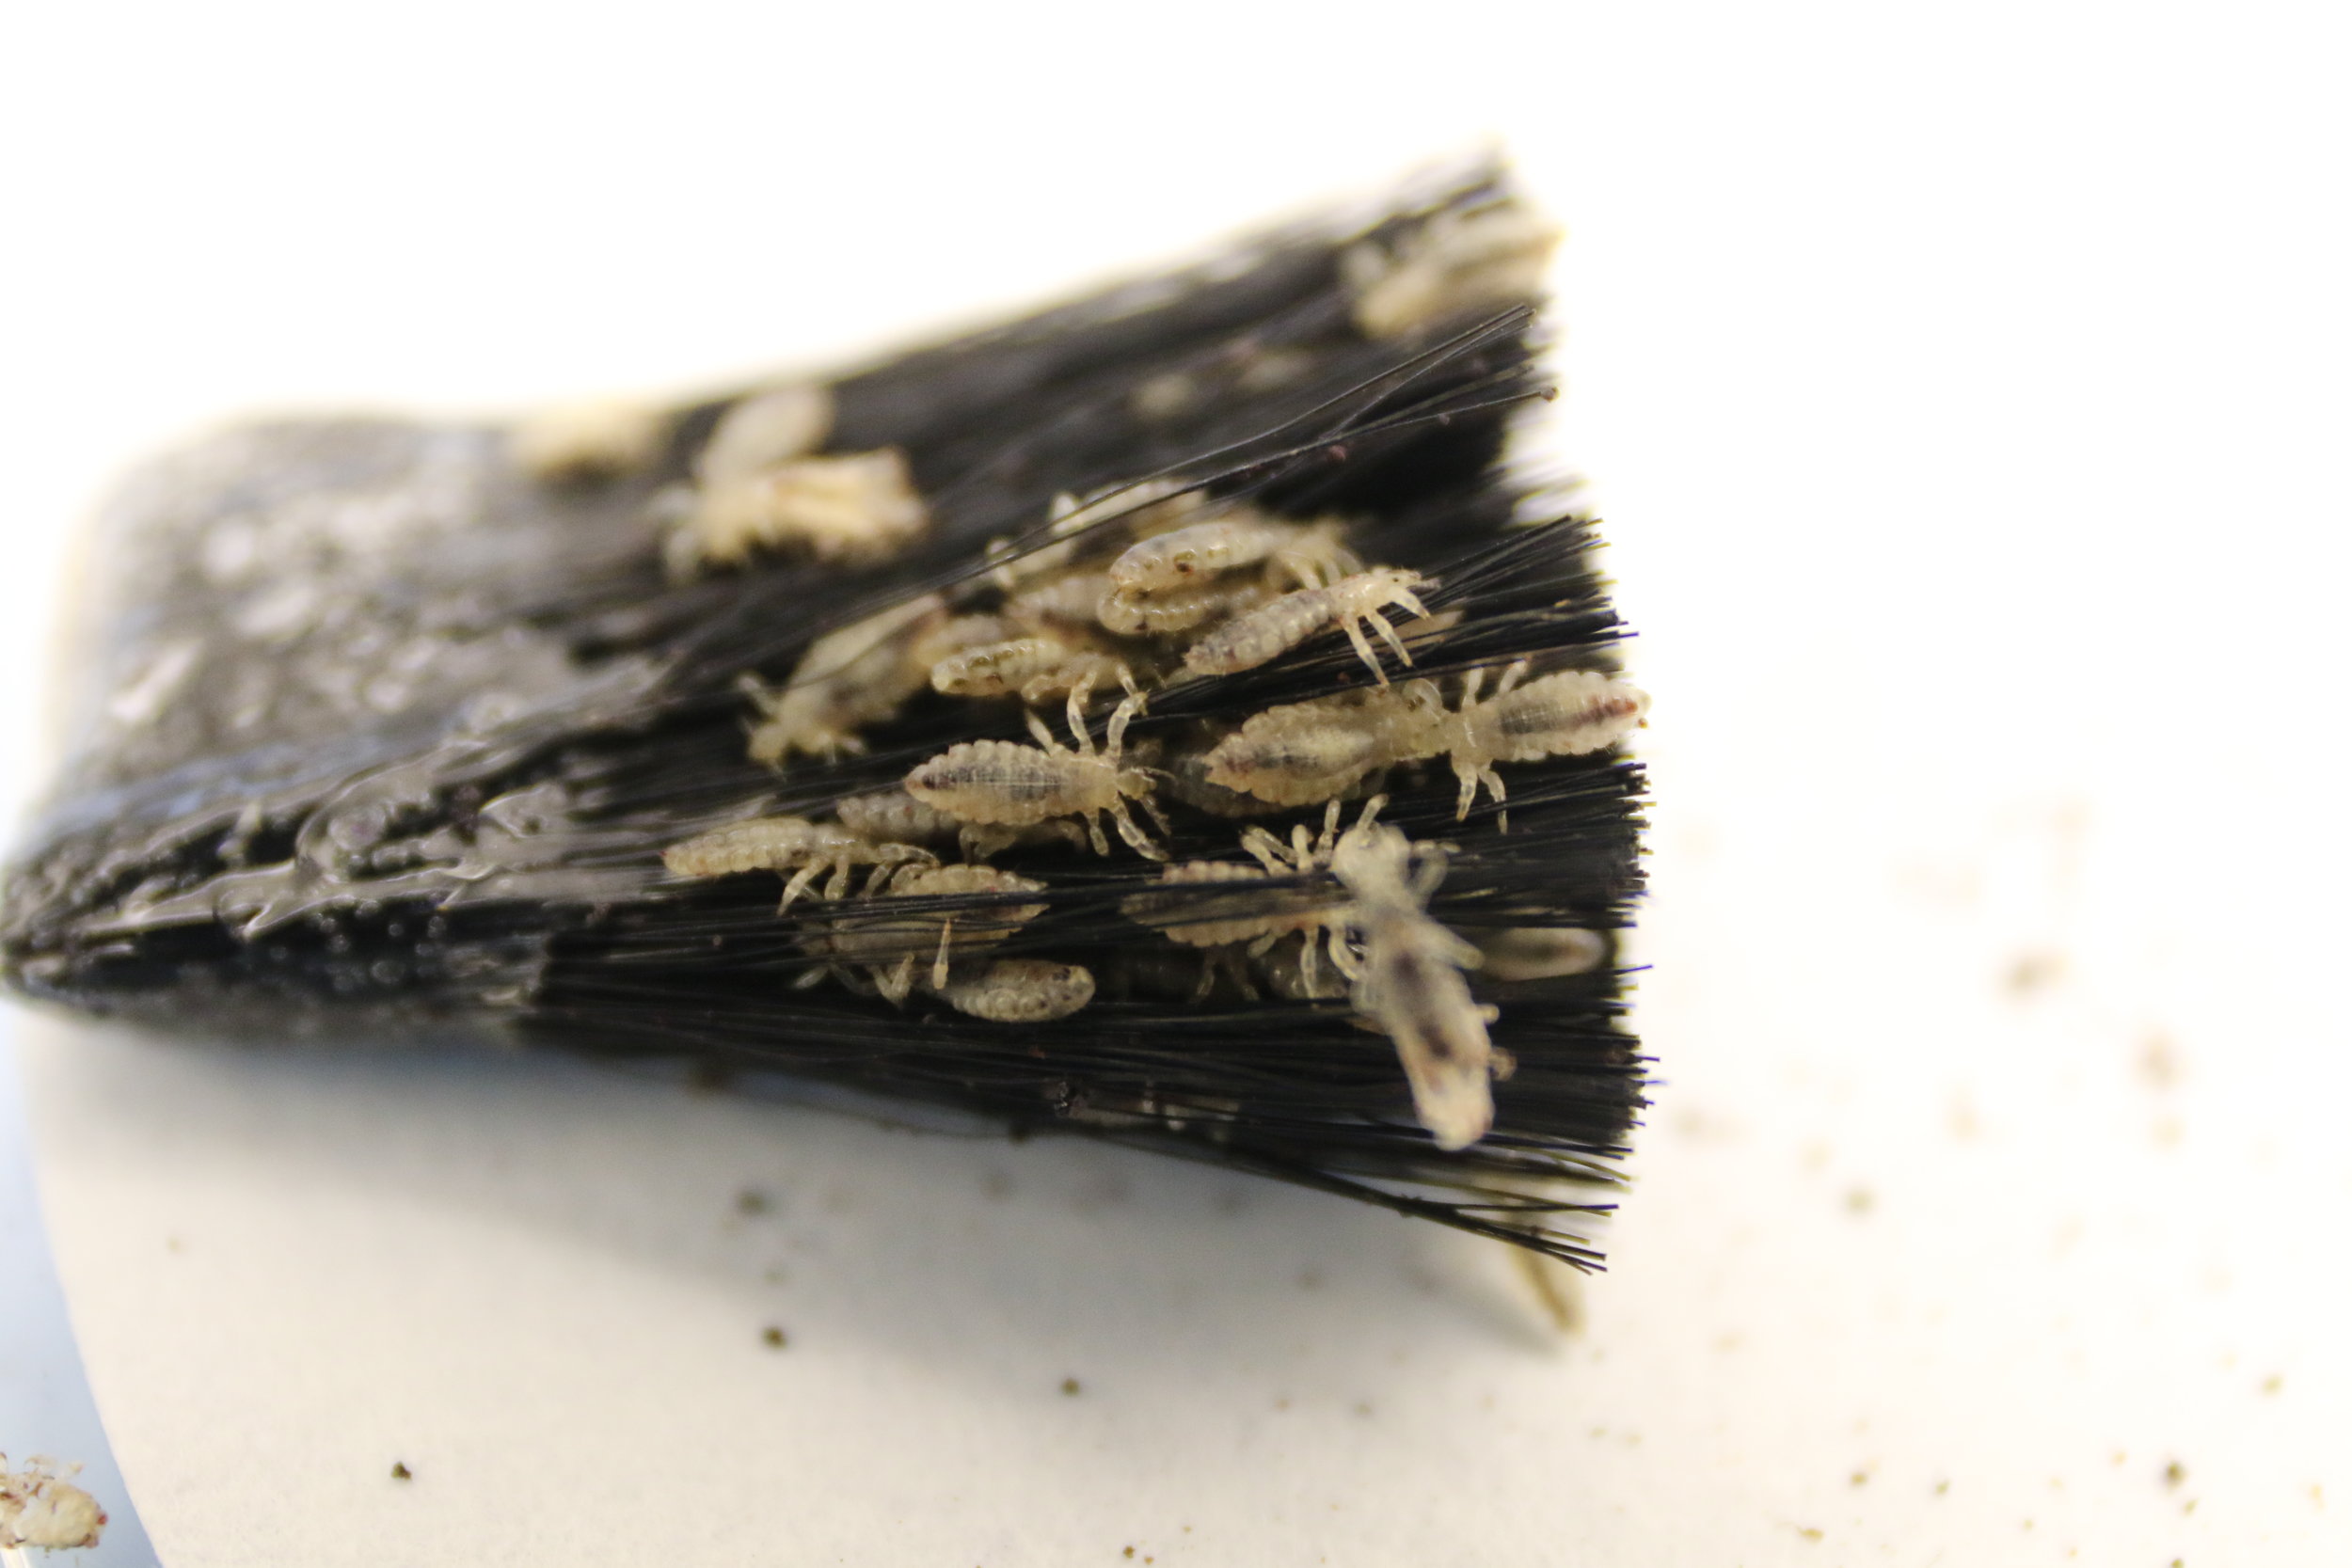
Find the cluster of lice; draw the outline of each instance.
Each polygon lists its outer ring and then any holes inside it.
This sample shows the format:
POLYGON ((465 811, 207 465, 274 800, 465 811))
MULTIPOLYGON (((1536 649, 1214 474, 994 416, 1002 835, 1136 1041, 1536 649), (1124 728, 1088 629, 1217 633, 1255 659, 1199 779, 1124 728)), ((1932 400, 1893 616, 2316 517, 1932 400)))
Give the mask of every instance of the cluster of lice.
POLYGON ((1004 624, 993 616, 951 616, 943 596, 929 593, 897 604, 814 641, 783 689, 770 689, 747 674, 742 686, 762 716, 750 734, 749 755, 765 766, 780 767, 795 752, 832 758, 866 751, 858 731, 894 717, 909 698, 929 685, 938 662, 962 650, 1003 637, 1004 624))
POLYGON ((689 577, 707 567, 737 565, 766 552, 796 555, 826 564, 868 565, 892 558, 929 531, 930 513, 897 449, 818 455, 834 421, 831 395, 822 386, 790 385, 748 397, 730 407, 716 425, 696 460, 693 483, 663 498, 670 531, 664 556, 675 577, 689 577))
MULTIPOLYGON (((1381 607, 1399 604, 1420 614, 1420 575, 1389 567, 1363 573, 1338 520, 1287 523, 1236 503, 1209 517, 1213 504, 1192 490, 1168 495, 1147 483, 1082 503, 1064 497, 1052 529, 1062 537, 993 568, 978 587, 994 605, 981 612, 953 613, 946 595, 928 593, 868 616, 814 641, 785 687, 773 689, 747 675, 743 686, 762 714, 751 736, 750 754, 764 766, 780 767, 797 753, 832 759, 865 750, 859 731, 892 719, 923 689, 960 699, 1015 699, 1034 708, 1094 687, 1120 685, 1140 711, 1148 690, 1174 673, 1231 673, 1265 663, 1323 628, 1343 627, 1384 683, 1387 679, 1359 625, 1369 625, 1410 663, 1381 607), (1066 532, 1073 523, 1104 533, 1121 548, 1110 556, 1089 531, 1066 532)), ((730 448, 723 424, 712 449, 730 448)), ((957 604, 970 611, 969 586, 957 604)))
MULTIPOLYGON (((1360 1022, 1393 1040, 1421 1121, 1443 1148, 1466 1148, 1492 1124, 1490 1079, 1508 1068, 1462 974, 1482 952, 1425 912, 1446 859, 1377 820, 1385 797, 1374 797, 1343 833, 1342 806, 1399 767, 1447 758, 1459 783, 1457 816, 1467 816, 1482 787, 1499 806, 1505 798, 1500 766, 1607 750, 1642 721, 1648 699, 1614 675, 1574 669, 1537 673, 1532 662, 1392 682, 1373 637, 1409 669, 1412 656, 1386 610, 1427 619, 1422 573, 1359 560, 1337 521, 1293 522, 1153 483, 1058 502, 1042 546, 993 552, 987 571, 867 616, 816 641, 781 690, 747 684, 762 712, 750 749, 761 763, 863 752, 862 730, 888 721, 924 692, 961 703, 1021 701, 1033 743, 988 737, 957 742, 911 768, 898 787, 842 797, 832 824, 783 818, 736 824, 671 849, 671 869, 691 877, 757 869, 789 874, 787 902, 814 887, 824 901, 798 936, 812 963, 800 984, 826 980, 899 1006, 927 994, 972 1017, 1013 1024, 1051 1022, 1089 1006, 1096 979, 1083 965, 995 951, 1050 906, 1044 881, 981 863, 940 864, 952 847, 972 863, 1014 847, 1073 846, 1109 855, 1104 816, 1137 855, 1168 859, 1134 815, 1137 808, 1168 835, 1157 795, 1225 819, 1321 805, 1322 824, 1241 832, 1248 860, 1184 862, 1120 903, 1128 918, 1167 939, 1122 955, 1114 983, 1130 988, 1159 954, 1198 977, 1196 998, 1231 975, 1243 995, 1324 1003, 1344 993, 1360 1022), (1345 634, 1379 683, 1265 709, 1163 755, 1152 743, 1129 748, 1126 732, 1155 689, 1176 674, 1215 677, 1257 668, 1333 629, 1345 634), (1097 744, 1086 710, 1096 688, 1125 689, 1097 744), (1058 698, 1067 721, 1066 743, 1035 710, 1058 698), (852 898, 855 867, 874 868, 852 898)), ((1504 983, 1581 973, 1605 961, 1606 941, 1589 930, 1524 928, 1488 934, 1492 977, 1504 983)))
MULTIPOLYGON (((1124 912, 1181 945, 1210 950, 1213 966, 1202 972, 1200 993, 1205 994, 1219 969, 1239 974, 1244 959, 1261 960, 1260 973, 1279 994, 1308 1001, 1325 995, 1318 954, 1348 980, 1351 1005, 1360 1019, 1393 1040, 1422 1122, 1442 1148, 1464 1148, 1486 1133, 1494 1117, 1489 1081, 1508 1060, 1491 1048, 1486 1030, 1496 1012, 1474 1002, 1461 972, 1483 961, 1481 951, 1426 914, 1426 902, 1445 873, 1445 852, 1375 820, 1386 798, 1375 797, 1343 834, 1339 803, 1327 805, 1320 835, 1295 825, 1288 845, 1259 827, 1245 831, 1241 843, 1259 863, 1192 862, 1165 869, 1160 889, 1125 899, 1124 912), (1264 885, 1272 879, 1305 879, 1326 873, 1339 885, 1336 896, 1303 885, 1288 899, 1264 885), (1296 951, 1270 963, 1276 944, 1294 932, 1304 937, 1296 951)), ((1514 931, 1500 945, 1511 979, 1566 973, 1597 963, 1598 940, 1592 932, 1563 932, 1547 944, 1542 932, 1514 931)))
POLYGON ((1063 1017, 1086 1006, 1093 994, 1093 976, 1082 966, 1043 960, 990 958, 984 956, 1044 911, 1041 881, 983 865, 942 866, 930 852, 913 845, 871 840, 844 826, 772 816, 732 824, 668 847, 663 863, 674 875, 696 879, 755 872, 789 873, 780 913, 831 871, 818 895, 838 911, 809 927, 802 941, 819 963, 798 981, 805 986, 834 974, 853 989, 903 1005, 917 989, 937 996, 965 1014, 995 1022, 1037 1022, 1063 1017), (851 897, 854 868, 874 867, 864 888, 851 897))

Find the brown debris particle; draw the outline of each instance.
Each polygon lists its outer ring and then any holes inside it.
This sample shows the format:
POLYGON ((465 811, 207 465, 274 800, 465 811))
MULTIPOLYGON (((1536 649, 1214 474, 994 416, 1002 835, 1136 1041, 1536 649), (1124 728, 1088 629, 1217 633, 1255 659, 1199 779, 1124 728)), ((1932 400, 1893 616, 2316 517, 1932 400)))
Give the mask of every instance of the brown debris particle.
POLYGON ((413 1473, 404 1462, 395 1461, 390 1468, 390 1478, 396 1481, 405 1481, 413 1479, 413 1473))
POLYGON ((771 1211, 773 1206, 772 1200, 769 1194, 756 1188, 745 1187, 736 1195, 734 1205, 737 1212, 749 1218, 766 1214, 771 1211))
POLYGON ((2265 1395, 2277 1395, 2282 1389, 2282 1375, 2273 1374, 2264 1380, 2260 1386, 2260 1391, 2265 1395))
POLYGON ((1871 1190, 1866 1187, 1856 1186, 1846 1193, 1845 1203, 1848 1212, 1858 1216, 1869 1213, 1875 1206, 1875 1196, 1871 1190))
POLYGON ((1809 1543, 1818 1543, 1823 1539, 1824 1533, 1820 1528, 1810 1527, 1799 1527, 1796 1531, 1800 1537, 1809 1543))
POLYGON ((763 1329, 761 1336, 763 1344, 771 1349, 781 1350, 788 1345, 788 1338, 785 1330, 778 1326, 769 1325, 763 1329))
POLYGON ((1067 1397, 1076 1397, 1082 1392, 1082 1386, 1079 1380, 1074 1377, 1065 1377, 1059 1385, 1060 1392, 1067 1397))
POLYGON ((2063 954, 2043 950, 2022 954, 2012 964, 2006 977, 2006 988, 2013 997, 2028 997, 2052 987, 2063 977, 2067 966, 2063 954))
POLYGON ((2169 1488, 2176 1488, 2185 1481, 2186 1473, 2183 1465, 2176 1460, 2168 1463, 2161 1474, 2162 1482, 2169 1488))

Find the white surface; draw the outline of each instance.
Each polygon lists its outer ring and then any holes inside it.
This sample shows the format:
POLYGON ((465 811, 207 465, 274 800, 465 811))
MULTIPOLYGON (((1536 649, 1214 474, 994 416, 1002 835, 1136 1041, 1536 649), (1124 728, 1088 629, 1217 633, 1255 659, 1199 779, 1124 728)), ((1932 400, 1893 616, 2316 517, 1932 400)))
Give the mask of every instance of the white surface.
MULTIPOLYGON (((1139 261, 1500 130, 1569 228, 1562 451, 1595 481, 1651 689, 1659 830, 1641 1020, 1666 1078, 1583 1335, 1557 1343, 1490 1251, 1341 1203, 1102 1149, 921 1140, 817 1114, 692 1098, 551 1062, 281 1057, 142 1044, 40 1025, 24 1053, 60 1262, 121 1462, 170 1564, 643 1562, 1187 1563, 2339 1563, 2352 1559, 2352 1364, 2342 1329, 2346 1149, 2341 603, 2346 561, 2345 25, 2332 8, 1549 8, 1485 14, 1340 8, 894 12, 888 21, 411 7, 378 13, 216 7, 21 18, 0 66, 8 578, 31 594, 106 467, 182 428, 258 404, 504 404, 821 356, 1139 261), (733 1212, 745 1183, 777 1195, 768 1217, 733 1212)), ((40 625, 20 612, 6 651, 24 669, 40 625)))

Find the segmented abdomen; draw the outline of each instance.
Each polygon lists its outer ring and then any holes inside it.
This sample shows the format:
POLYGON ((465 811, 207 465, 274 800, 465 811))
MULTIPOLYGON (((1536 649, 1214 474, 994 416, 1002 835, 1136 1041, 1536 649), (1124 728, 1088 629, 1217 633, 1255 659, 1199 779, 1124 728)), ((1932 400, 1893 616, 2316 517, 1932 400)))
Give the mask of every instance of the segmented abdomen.
POLYGON ((840 830, 792 817, 770 817, 730 824, 672 846, 663 851, 664 864, 675 876, 707 878, 754 871, 788 869, 803 863, 814 854, 838 853, 841 841, 870 848, 840 830))
POLYGON ((965 741, 918 766, 905 777, 905 788, 916 799, 968 823, 1025 825, 1085 809, 1087 794, 1069 759, 1053 757, 1035 748, 1008 740, 965 741))

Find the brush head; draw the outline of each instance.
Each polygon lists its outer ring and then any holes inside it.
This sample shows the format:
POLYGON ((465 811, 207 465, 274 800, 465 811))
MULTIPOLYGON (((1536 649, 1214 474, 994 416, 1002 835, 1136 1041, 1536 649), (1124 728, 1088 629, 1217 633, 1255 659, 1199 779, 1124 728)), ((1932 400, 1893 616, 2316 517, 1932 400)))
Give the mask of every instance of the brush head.
POLYGON ((682 1056, 721 1073, 773 1070, 1176 1151, 1342 1193, 1592 1264, 1581 1227, 1644 1101, 1613 945, 1638 888, 1639 771, 1616 749, 1647 703, 1616 674, 1617 625, 1581 516, 1548 515, 1500 462, 1511 413, 1541 395, 1532 306, 1549 233, 1487 168, 1405 195, 1384 213, 1287 229, 1199 266, 866 368, 671 409, 603 405, 505 429, 335 420, 239 430, 150 466, 103 518, 67 764, 8 877, 0 961, 24 994, 171 1028, 341 1040, 451 1030, 614 1057, 682 1056))

